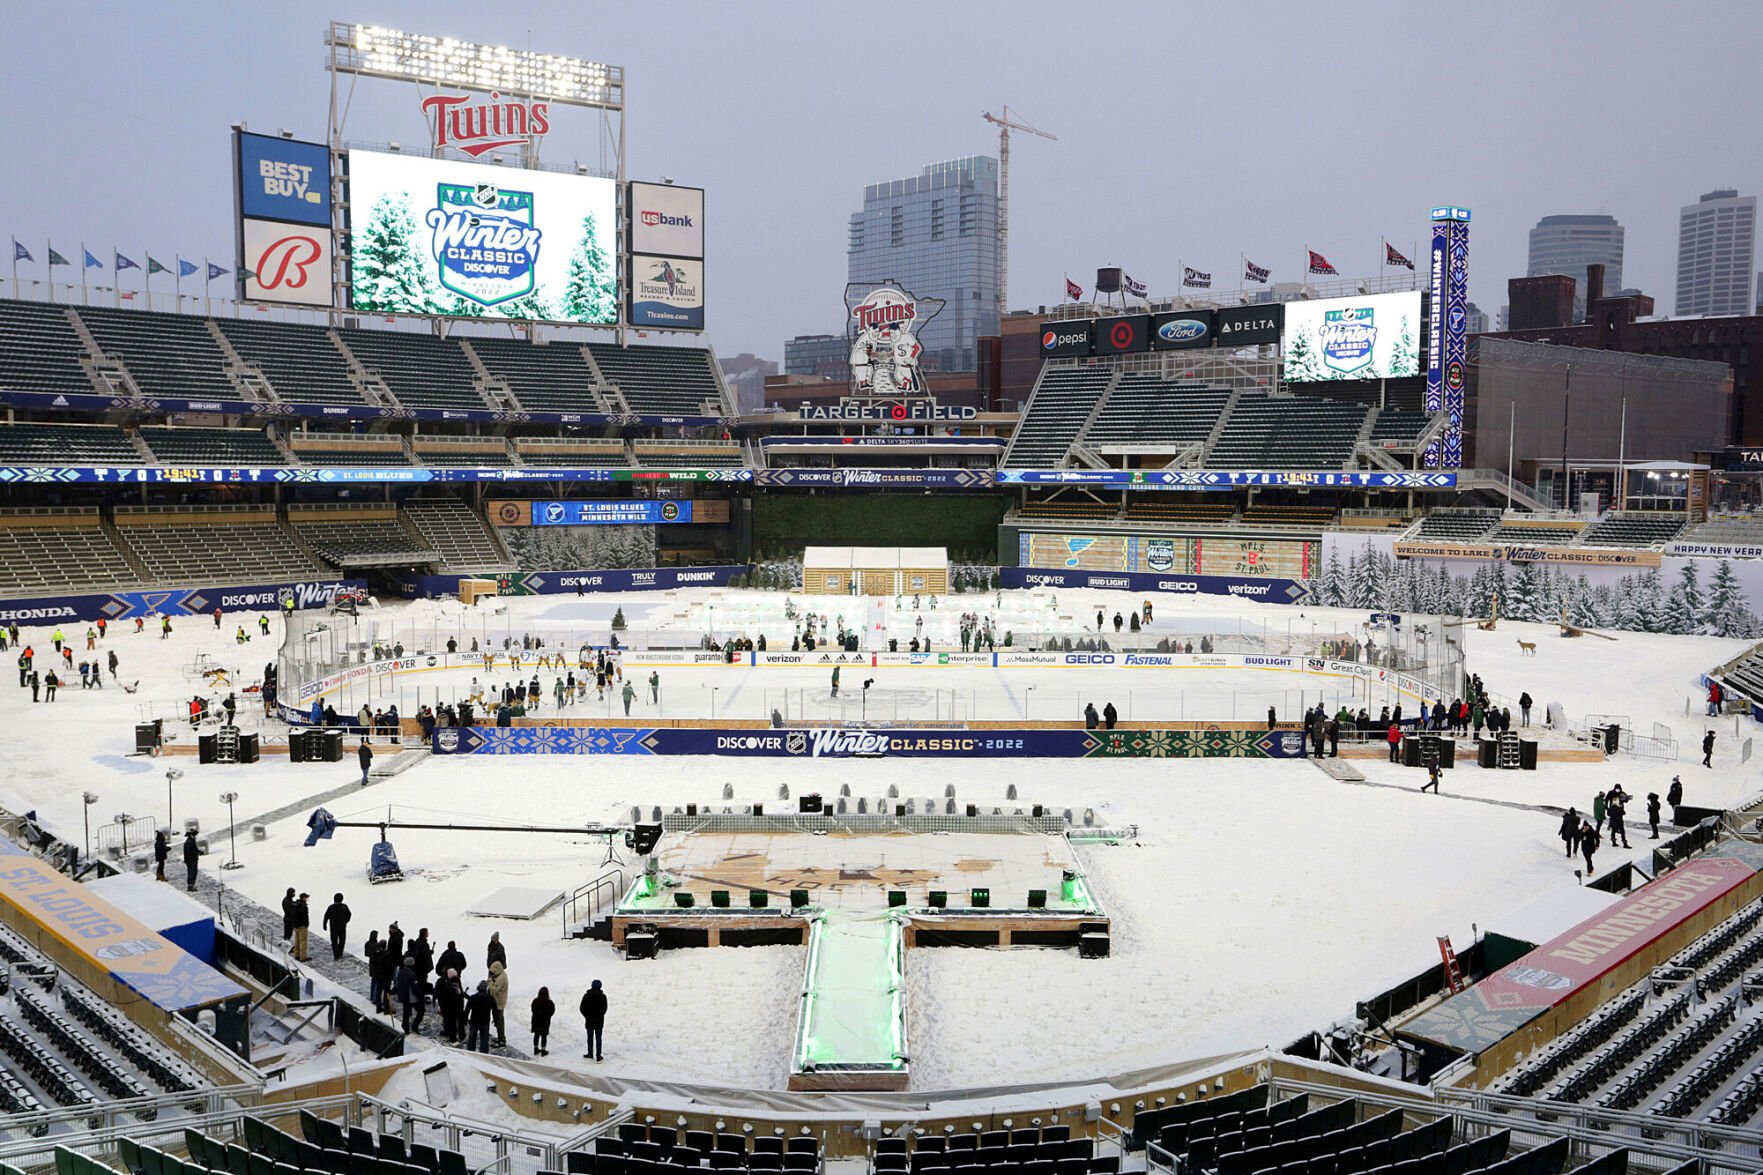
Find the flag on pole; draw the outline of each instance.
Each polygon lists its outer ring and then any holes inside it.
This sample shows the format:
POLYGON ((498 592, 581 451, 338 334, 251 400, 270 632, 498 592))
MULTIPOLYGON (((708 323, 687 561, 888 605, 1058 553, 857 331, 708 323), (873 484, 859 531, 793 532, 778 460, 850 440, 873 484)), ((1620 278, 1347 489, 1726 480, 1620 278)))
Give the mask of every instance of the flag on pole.
POLYGON ((1308 273, 1317 274, 1338 275, 1338 271, 1322 254, 1307 248, 1308 258, 1308 273))
POLYGON ((68 260, 51 246, 48 246, 48 265, 52 267, 55 266, 65 266, 71 264, 68 260))
POLYGON ((136 269, 140 268, 137 262, 113 250, 114 254, 114 268, 118 274, 125 270, 133 268, 136 269))
POLYGON ((1072 281, 1067 274, 1065 281, 1065 285, 1066 297, 1074 301, 1081 301, 1084 293, 1083 288, 1078 284, 1072 281))
POLYGON ((32 255, 25 246, 14 238, 13 241, 13 260, 35 261, 32 255))
POLYGON ((1144 283, 1135 280, 1122 272, 1122 287, 1127 294, 1142 300, 1147 298, 1148 286, 1144 283))
POLYGON ((195 263, 181 259, 181 257, 177 259, 178 278, 194 275, 198 271, 198 267, 195 263))
POLYGON ((104 269, 103 263, 90 252, 82 247, 82 251, 84 254, 84 267, 88 269, 93 268, 104 269))
POLYGON ((169 268, 151 257, 150 253, 147 257, 147 274, 150 276, 157 273, 165 273, 170 272, 169 268))
POLYGON ((1385 246, 1386 257, 1384 263, 1386 267, 1404 267, 1411 271, 1415 268, 1414 262, 1409 258, 1404 256, 1386 241, 1385 246))
POLYGON ((1183 266, 1182 286, 1186 287, 1201 288, 1210 288, 1212 284, 1212 276, 1210 272, 1202 272, 1190 267, 1183 266))
POLYGON ((216 278, 227 274, 231 271, 226 267, 211 262, 207 262, 207 275, 206 280, 210 282, 216 278))
POLYGON ((1256 265, 1244 258, 1244 280, 1265 284, 1269 279, 1271 270, 1256 265))

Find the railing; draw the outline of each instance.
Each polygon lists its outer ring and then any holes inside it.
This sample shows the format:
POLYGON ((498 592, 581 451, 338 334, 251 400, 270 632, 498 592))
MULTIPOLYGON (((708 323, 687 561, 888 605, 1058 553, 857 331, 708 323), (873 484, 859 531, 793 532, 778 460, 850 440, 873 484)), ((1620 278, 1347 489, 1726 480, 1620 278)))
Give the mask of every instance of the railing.
POLYGON ((601 900, 601 893, 610 893, 612 902, 616 903, 623 895, 627 888, 624 871, 618 868, 612 868, 598 878, 577 888, 565 899, 562 909, 564 938, 571 937, 573 927, 579 922, 591 921, 604 906, 601 900), (580 908, 584 901, 588 908, 586 919, 580 918, 580 908))
MULTIPOLYGON (((0 1118, 0 1131, 11 1137, 0 1143, 0 1160, 18 1168, 54 1164, 54 1149, 59 1145, 95 1157, 116 1156, 119 1138, 181 1152, 186 1128, 232 1135, 243 1112, 263 1106, 262 1092, 257 1086, 237 1085, 151 1097, 101 1102, 92 1106, 62 1108, 0 1118)), ((347 1112, 356 1100, 352 1096, 338 1095, 298 1103, 316 1113, 347 1112)), ((277 1107, 276 1117, 294 1112, 277 1107)))

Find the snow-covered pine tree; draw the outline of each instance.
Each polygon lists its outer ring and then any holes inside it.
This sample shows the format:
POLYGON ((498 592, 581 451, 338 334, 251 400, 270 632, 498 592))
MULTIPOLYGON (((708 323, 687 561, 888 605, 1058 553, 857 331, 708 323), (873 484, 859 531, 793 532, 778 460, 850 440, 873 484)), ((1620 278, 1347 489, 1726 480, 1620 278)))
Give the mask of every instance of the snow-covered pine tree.
POLYGON ((1678 579, 1666 596, 1662 631, 1683 635, 1697 634, 1702 630, 1702 593, 1699 574, 1695 560, 1684 560, 1678 579))
POLYGON ((1515 573, 1509 581, 1500 610, 1502 616, 1516 621, 1537 621, 1542 591, 1538 571, 1534 564, 1525 562, 1519 564, 1515 573))
POLYGON ((1656 569, 1650 569, 1639 575, 1636 586, 1638 620, 1641 631, 1659 633, 1668 631, 1667 595, 1660 572, 1656 569))
POLYGON ((564 318, 577 322, 602 323, 615 321, 617 284, 612 262, 606 249, 600 244, 594 215, 590 213, 583 218, 580 237, 571 256, 562 310, 564 318))
POLYGON ((1749 606, 1748 598, 1728 560, 1720 560, 1710 580, 1704 626, 1710 634, 1723 637, 1749 638, 1758 633, 1758 619, 1749 606))
POLYGON ((387 194, 374 203, 364 230, 357 235, 351 258, 354 309, 380 312, 426 314, 442 312, 443 304, 432 275, 433 258, 422 255, 415 245, 417 226, 413 210, 406 198, 387 194))

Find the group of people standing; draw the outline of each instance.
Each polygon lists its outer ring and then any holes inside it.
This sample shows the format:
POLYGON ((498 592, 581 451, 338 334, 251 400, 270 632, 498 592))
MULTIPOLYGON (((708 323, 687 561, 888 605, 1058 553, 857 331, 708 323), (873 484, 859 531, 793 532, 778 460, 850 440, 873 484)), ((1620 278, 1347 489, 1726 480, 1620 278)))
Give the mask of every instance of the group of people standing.
MULTIPOLYGON (((1566 856, 1570 859, 1577 853, 1583 854, 1587 876, 1593 872, 1593 857, 1607 835, 1611 847, 1631 848, 1626 831, 1626 806, 1633 797, 1618 784, 1608 790, 1594 793, 1589 820, 1571 806, 1563 815, 1558 835, 1564 842, 1566 856)), ((1652 839, 1658 839, 1662 813, 1661 799, 1657 792, 1649 792, 1646 798, 1646 813, 1652 839)), ((1675 810, 1682 802, 1683 794, 1681 778, 1674 776, 1665 799, 1675 810)))

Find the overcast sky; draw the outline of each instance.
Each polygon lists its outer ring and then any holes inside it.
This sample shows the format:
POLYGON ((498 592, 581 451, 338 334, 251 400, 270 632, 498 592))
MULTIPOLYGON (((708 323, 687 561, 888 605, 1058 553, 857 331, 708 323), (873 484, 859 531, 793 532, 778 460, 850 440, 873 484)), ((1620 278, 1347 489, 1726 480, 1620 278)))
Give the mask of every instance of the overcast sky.
MULTIPOLYGON (((7 231, 30 245, 88 246, 225 259, 232 253, 229 123, 322 138, 329 92, 322 39, 328 19, 378 24, 618 63, 627 69, 628 174, 708 188, 708 339, 725 355, 747 350, 781 361, 784 338, 841 325, 846 221, 868 182, 916 173, 924 162, 997 150, 997 135, 979 116, 1004 104, 1060 140, 1014 139, 1010 304, 1017 309, 1059 300, 1065 271, 1087 286, 1097 264, 1118 263, 1158 293, 1176 292, 1178 258, 1233 286, 1239 251, 1284 280, 1297 279, 1305 245, 1327 254, 1345 276, 1374 273, 1381 235, 1408 253, 1439 202, 1472 208, 1471 296, 1492 316, 1505 301, 1505 279, 1524 272, 1527 230, 1546 213, 1610 212, 1628 228, 1625 279, 1672 307, 1677 209, 1713 187, 1763 188, 1755 73, 1763 4, 1548 0, 1473 4, 1232 2, 1146 3, 764 3, 446 2, 89 4, 13 4, 0 91, 8 124, 7 231)), ((351 139, 416 141, 423 132, 413 88, 399 82, 362 82, 349 121, 351 139)), ((546 161, 599 155, 590 111, 559 110, 546 161)))

